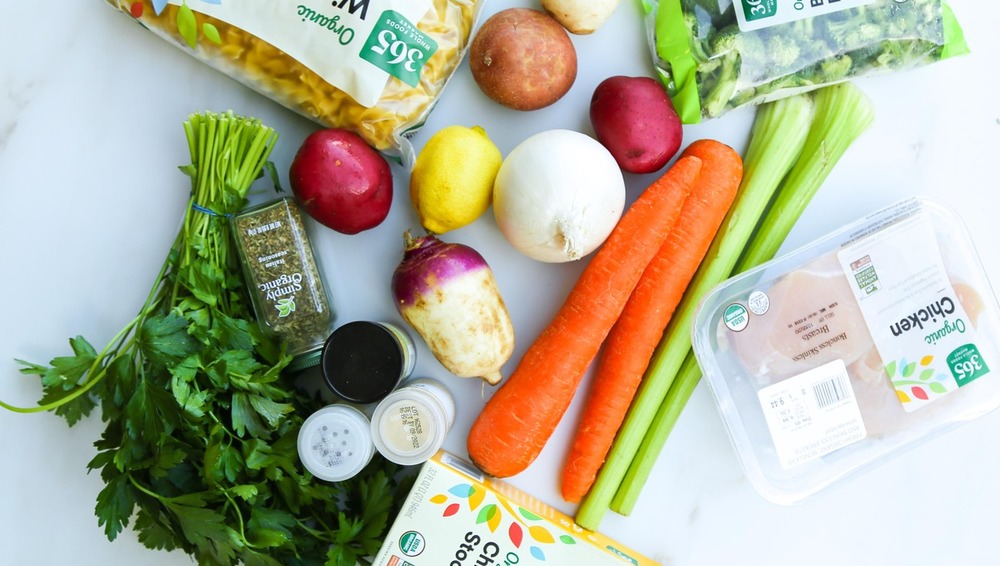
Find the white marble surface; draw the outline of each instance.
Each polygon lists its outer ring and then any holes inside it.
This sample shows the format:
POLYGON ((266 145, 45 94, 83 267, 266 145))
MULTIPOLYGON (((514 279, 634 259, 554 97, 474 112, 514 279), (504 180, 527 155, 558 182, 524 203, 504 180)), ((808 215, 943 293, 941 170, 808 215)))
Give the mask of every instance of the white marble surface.
MULTIPOLYGON (((13 357, 43 362, 68 351, 67 337, 81 334, 102 345, 137 311, 176 231, 187 194, 187 181, 175 168, 188 157, 180 122, 192 111, 231 109, 261 118, 282 132, 274 159, 283 174, 300 140, 316 126, 222 76, 145 31, 99 1, 5 2, 0 25, 0 334, 0 399, 22 405, 35 403, 40 393, 36 379, 19 375, 13 357)), ((776 566, 865 564, 970 565, 997 564, 996 533, 1000 504, 1000 412, 992 414, 908 452, 877 469, 818 498, 793 507, 774 506, 757 495, 745 479, 706 388, 701 385, 680 420, 632 517, 607 516, 601 530, 666 565, 766 564, 776 566)), ((991 278, 1000 283, 1000 249, 997 245, 998 184, 992 173, 1000 156, 1000 99, 997 95, 1000 5, 980 0, 952 0, 974 53, 927 68, 859 82, 877 104, 877 123, 848 153, 791 233, 789 245, 799 245, 873 209, 910 195, 936 195, 955 205, 966 218, 991 278)), ((146 551, 130 530, 109 544, 92 513, 101 479, 85 470, 102 426, 95 416, 71 429, 51 414, 19 415, 0 410, 0 564, 188 564, 187 555, 146 551)), ((586 106, 595 84, 611 74, 651 74, 651 66, 639 24, 638 0, 625 0, 607 26, 592 36, 574 37, 582 67, 571 93, 554 106, 531 114, 504 110, 481 96, 464 64, 415 144, 449 123, 482 123, 505 153, 532 133, 557 126, 590 132, 586 106)), ((350 238, 316 227, 314 244, 322 254, 341 319, 397 320, 388 291, 388 279, 399 258, 402 231, 418 225, 406 199, 407 174, 396 166, 396 197, 390 218, 378 228, 350 238), (351 251, 366 249, 364 263, 351 251)), ((447 237, 477 247, 493 265, 517 327, 519 356, 558 305, 582 265, 542 265, 509 249, 489 215, 447 237)), ((538 461, 512 483, 571 513, 558 497, 556 477, 579 403, 575 403, 538 461)), ((421 348, 416 373, 444 378, 459 399, 458 420, 445 448, 464 455, 465 433, 482 404, 480 386, 450 376, 421 348)), ((713 122, 686 128, 687 140, 711 136, 744 148, 752 113, 740 110, 713 122)), ((629 176, 630 199, 649 179, 629 176)), ((488 14, 508 5, 538 5, 525 1, 488 3, 488 14)))

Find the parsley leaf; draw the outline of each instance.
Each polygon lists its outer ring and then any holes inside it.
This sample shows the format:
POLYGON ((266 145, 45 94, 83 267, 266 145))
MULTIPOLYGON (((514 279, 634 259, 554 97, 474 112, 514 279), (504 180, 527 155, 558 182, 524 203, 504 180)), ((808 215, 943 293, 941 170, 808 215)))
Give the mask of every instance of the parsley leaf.
POLYGON ((139 342, 143 354, 150 360, 165 366, 177 362, 195 352, 197 348, 197 343, 187 332, 189 321, 176 313, 172 312, 165 315, 157 315, 147 319, 141 328, 139 342))
POLYGON ((196 556, 200 562, 210 564, 234 564, 237 553, 243 545, 238 533, 231 527, 226 524, 225 516, 214 510, 207 508, 166 502, 166 506, 173 514, 176 519, 185 538, 197 548, 196 556))
POLYGON ((119 474, 108 481, 106 485, 98 495, 95 511, 98 517, 98 524, 104 527, 108 539, 113 541, 117 536, 128 524, 136 503, 134 487, 131 485, 127 476, 119 474))
POLYGON ((136 515, 135 528, 138 533, 138 540, 149 549, 169 551, 179 548, 176 536, 163 514, 155 511, 141 508, 136 515))

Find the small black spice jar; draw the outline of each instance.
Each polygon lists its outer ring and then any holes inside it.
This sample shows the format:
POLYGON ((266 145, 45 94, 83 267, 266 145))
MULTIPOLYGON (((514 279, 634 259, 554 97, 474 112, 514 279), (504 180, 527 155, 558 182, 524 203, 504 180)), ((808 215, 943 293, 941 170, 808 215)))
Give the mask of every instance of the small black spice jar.
POLYGON ((353 321, 337 328, 326 341, 322 353, 321 367, 324 380, 333 393, 351 403, 368 404, 380 401, 396 388, 401 380, 412 372, 415 362, 415 350, 412 340, 404 330, 392 323, 363 321, 353 321))

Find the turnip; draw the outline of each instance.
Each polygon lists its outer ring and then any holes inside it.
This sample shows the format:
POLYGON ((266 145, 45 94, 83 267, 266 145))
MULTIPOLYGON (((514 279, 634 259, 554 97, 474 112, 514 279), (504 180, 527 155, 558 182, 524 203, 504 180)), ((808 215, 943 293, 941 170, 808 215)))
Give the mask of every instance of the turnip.
POLYGON ((289 178, 292 191, 298 203, 311 217, 327 227, 344 234, 355 234, 375 227, 384 221, 391 207, 393 186, 391 170, 385 158, 365 142, 359 135, 344 129, 331 128, 315 131, 306 138, 298 150, 290 167, 289 178))
POLYGON ((404 319, 422 337, 437 360, 449 371, 458 377, 479 377, 493 386, 502 380, 501 368, 512 354, 514 347, 514 332, 512 323, 490 267, 482 256, 471 247, 461 244, 444 242, 430 235, 413 239, 407 232, 403 257, 392 276, 392 291, 397 309, 404 319))

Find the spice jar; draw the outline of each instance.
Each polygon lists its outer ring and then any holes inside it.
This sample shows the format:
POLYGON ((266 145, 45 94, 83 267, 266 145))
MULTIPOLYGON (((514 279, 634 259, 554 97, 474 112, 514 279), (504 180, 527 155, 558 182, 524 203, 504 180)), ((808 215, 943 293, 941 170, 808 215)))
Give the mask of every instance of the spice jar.
POLYGON ((450 391, 439 381, 428 378, 420 378, 409 381, 402 387, 389 394, 374 410, 371 420, 371 433, 373 442, 378 452, 388 460, 401 465, 413 465, 422 463, 434 455, 442 446, 455 418, 455 403, 450 391))
POLYGON ((324 379, 333 393, 351 403, 368 404, 380 401, 398 386, 399 382, 413 371, 416 356, 414 344, 408 334, 395 324, 384 322, 354 321, 337 328, 326 341, 322 355, 322 371, 324 379))
POLYGON ((371 438, 370 423, 366 415, 354 407, 342 404, 334 404, 320 409, 307 418, 300 429, 297 439, 297 448, 300 460, 305 468, 316 477, 322 480, 334 482, 347 480, 360 472, 370 461, 376 451, 371 438))
POLYGON ((233 232, 260 329, 285 342, 289 354, 294 357, 288 369, 299 370, 319 364, 322 348, 334 318, 322 272, 312 249, 298 205, 289 196, 249 208, 233 217, 233 232))

